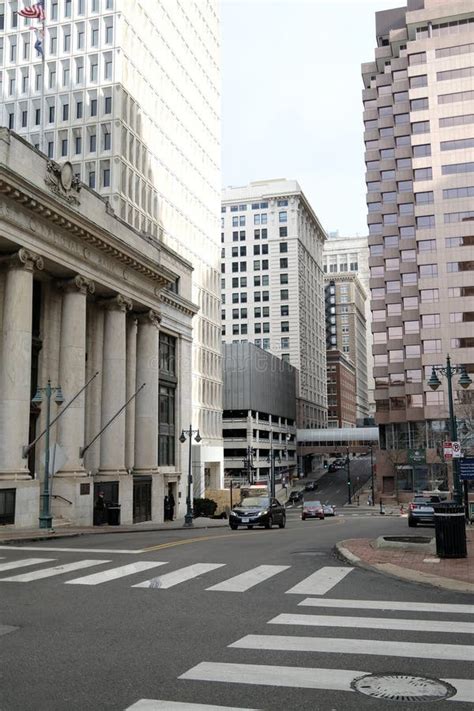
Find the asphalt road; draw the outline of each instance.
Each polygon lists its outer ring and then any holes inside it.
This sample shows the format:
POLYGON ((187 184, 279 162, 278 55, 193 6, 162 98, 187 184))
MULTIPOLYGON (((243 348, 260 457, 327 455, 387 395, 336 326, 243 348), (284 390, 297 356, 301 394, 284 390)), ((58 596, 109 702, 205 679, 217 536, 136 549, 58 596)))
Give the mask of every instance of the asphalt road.
MULTIPOLYGON (((348 502, 348 483, 347 466, 332 472, 326 472, 318 481, 318 489, 314 492, 305 492, 305 499, 313 498, 321 501, 336 505, 339 509, 348 502)), ((350 459, 350 473, 353 496, 353 503, 356 503, 356 492, 369 480, 371 475, 370 466, 370 455, 350 459)), ((367 503, 361 499, 360 504, 367 503)), ((309 475, 307 479, 312 479, 309 475)))
MULTIPOLYGON (((199 710, 220 706, 241 709, 321 711, 419 709, 446 708, 445 702, 406 703, 373 698, 351 690, 351 680, 366 673, 393 673, 448 679, 473 679, 466 656, 473 637, 466 633, 469 617, 462 608, 438 608, 434 605, 469 605, 467 595, 434 589, 345 565, 334 557, 333 546, 339 539, 406 532, 406 518, 341 517, 301 523, 298 511, 289 511, 287 529, 230 531, 226 529, 88 536, 0 549, 0 711, 83 711, 139 709, 199 710), (138 703, 145 698, 167 702, 148 706, 138 703), (408 609, 407 603, 421 603, 421 609, 408 609), (300 605, 306 598, 315 601, 312 606, 300 605), (135 585, 152 580, 148 587, 135 585)), ((454 704, 456 711, 472 710, 474 703, 472 684, 464 683, 471 700, 454 704)))

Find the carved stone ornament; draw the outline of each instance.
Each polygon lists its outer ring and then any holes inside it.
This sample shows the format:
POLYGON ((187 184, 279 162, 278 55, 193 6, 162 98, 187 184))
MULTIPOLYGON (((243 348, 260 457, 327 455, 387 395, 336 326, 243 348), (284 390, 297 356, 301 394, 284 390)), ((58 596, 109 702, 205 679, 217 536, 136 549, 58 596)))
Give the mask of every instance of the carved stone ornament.
POLYGON ((94 282, 79 274, 74 277, 70 279, 63 281, 59 283, 59 287, 65 291, 78 291, 82 294, 93 294, 95 291, 95 286, 94 282))
POLYGON ((136 312, 135 315, 137 319, 139 324, 151 324, 158 328, 161 322, 161 313, 151 309, 143 312, 136 312))
POLYGON ((116 296, 106 299, 102 299, 99 304, 104 308, 110 310, 119 310, 123 312, 127 312, 131 311, 133 307, 133 303, 131 299, 120 294, 117 294, 116 296))
POLYGON ((44 266, 43 258, 40 256, 24 248, 20 248, 17 252, 0 258, 0 263, 4 264, 9 268, 15 269, 22 268, 30 271, 37 270, 42 270, 44 266))
POLYGON ((73 168, 72 164, 68 161, 61 165, 54 161, 50 160, 47 164, 47 173, 44 181, 51 191, 63 199, 70 204, 76 205, 80 205, 79 195, 81 188, 81 182, 74 174, 73 168))

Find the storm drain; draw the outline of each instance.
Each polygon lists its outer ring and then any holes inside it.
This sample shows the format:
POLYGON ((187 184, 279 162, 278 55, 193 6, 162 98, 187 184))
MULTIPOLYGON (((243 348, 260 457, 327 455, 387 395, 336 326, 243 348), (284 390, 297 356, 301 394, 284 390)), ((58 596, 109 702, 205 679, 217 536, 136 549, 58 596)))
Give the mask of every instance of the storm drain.
POLYGON ((439 701, 450 698, 456 693, 456 689, 448 683, 437 679, 397 674, 374 675, 370 674, 354 680, 351 685, 354 690, 365 695, 381 699, 405 702, 430 702, 439 701))

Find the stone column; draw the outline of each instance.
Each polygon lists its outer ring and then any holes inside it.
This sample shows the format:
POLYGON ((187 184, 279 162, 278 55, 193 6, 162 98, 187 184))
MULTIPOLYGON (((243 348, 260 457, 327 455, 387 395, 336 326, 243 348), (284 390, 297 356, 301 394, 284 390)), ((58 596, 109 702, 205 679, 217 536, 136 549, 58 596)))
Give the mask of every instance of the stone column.
POLYGON ((22 447, 28 443, 31 391, 32 310, 33 290, 33 269, 43 269, 43 261, 41 257, 21 247, 17 253, 4 260, 8 268, 5 285, 0 363, 0 477, 19 479, 30 479, 26 460, 22 456, 22 447))
MULTIPOLYGON (((127 298, 117 294, 115 298, 102 301, 102 305, 105 309, 102 381, 101 428, 111 419, 126 402, 126 313, 132 309, 132 302, 127 298)), ((112 475, 125 472, 125 410, 103 431, 100 440, 100 474, 112 475)))
MULTIPOLYGON (((86 305, 87 295, 95 292, 95 286, 91 281, 79 275, 61 284, 63 291, 61 321, 59 369, 59 380, 66 402, 70 401, 85 384, 86 324, 86 305)), ((59 476, 81 474, 85 474, 83 463, 79 455, 80 448, 84 446, 85 402, 85 393, 82 393, 66 411, 58 421, 58 441, 66 458, 65 463, 58 474, 59 476)))
MULTIPOLYGON (((135 393, 137 388, 136 369, 137 337, 137 322, 136 317, 132 315, 127 321, 126 344, 126 401, 135 393)), ((135 461, 135 399, 127 406, 126 413, 126 434, 125 457, 125 464, 127 469, 133 469, 135 461)))
POLYGON ((137 365, 137 388, 146 382, 145 386, 136 397, 135 419, 135 470, 139 472, 145 472, 157 471, 158 465, 158 417, 159 347, 159 324, 161 319, 157 312, 151 310, 138 316, 137 355, 136 359, 137 365))

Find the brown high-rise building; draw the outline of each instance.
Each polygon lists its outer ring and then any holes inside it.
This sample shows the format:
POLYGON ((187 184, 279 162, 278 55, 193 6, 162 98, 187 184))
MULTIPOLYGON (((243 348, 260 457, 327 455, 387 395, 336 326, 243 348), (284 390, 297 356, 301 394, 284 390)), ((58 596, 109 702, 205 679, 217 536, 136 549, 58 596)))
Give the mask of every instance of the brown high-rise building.
MULTIPOLYGON (((456 365, 465 365, 472 378, 474 367, 474 6, 472 0, 408 0, 407 7, 376 13, 376 38, 375 60, 362 66, 370 259, 370 276, 376 410, 376 421, 380 426, 381 449, 377 468, 379 493, 407 500, 416 491, 448 489, 448 468, 440 456, 443 440, 449 439, 447 426, 448 412, 447 379, 441 376, 442 385, 435 393, 426 385, 433 367, 445 364, 448 353, 456 365)), ((455 376, 453 383, 455 405, 462 420, 461 397, 455 376)), ((472 392, 463 392, 465 402, 472 392)))

